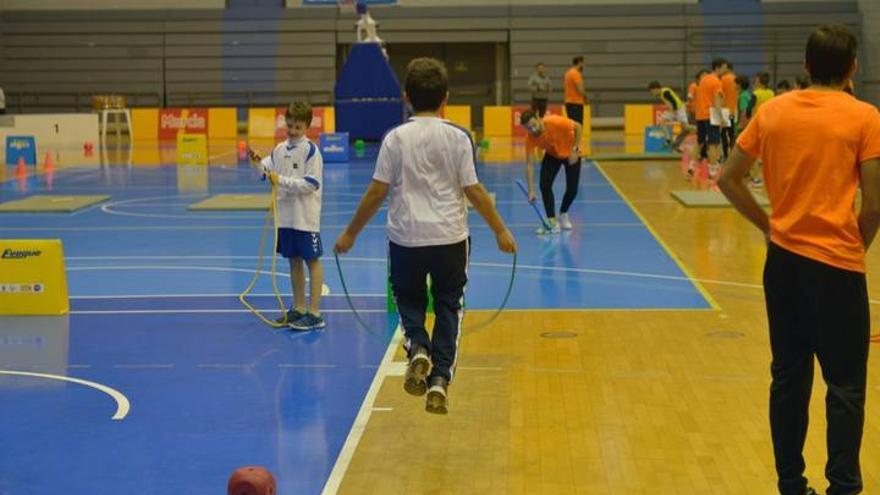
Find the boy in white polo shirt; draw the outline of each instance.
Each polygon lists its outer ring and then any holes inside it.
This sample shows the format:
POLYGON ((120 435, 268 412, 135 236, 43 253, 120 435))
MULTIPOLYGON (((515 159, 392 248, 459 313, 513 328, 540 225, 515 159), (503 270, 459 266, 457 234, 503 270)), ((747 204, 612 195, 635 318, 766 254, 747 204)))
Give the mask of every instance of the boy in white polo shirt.
POLYGON ((290 104, 285 115, 289 138, 276 146, 269 156, 263 158, 250 150, 251 159, 259 162, 264 173, 269 175, 277 183, 276 206, 278 229, 278 252, 290 262, 293 308, 276 322, 286 322, 294 330, 302 331, 322 329, 326 326, 320 311, 321 292, 323 285, 323 270, 320 258, 323 253, 320 231, 323 159, 318 147, 305 136, 312 119, 312 106, 303 102, 295 102, 290 104), (304 263, 308 266, 310 278, 310 298, 308 310, 306 308, 304 263))
POLYGON ((427 392, 426 411, 445 415, 447 411, 447 388, 454 375, 462 318, 462 303, 467 277, 469 246, 466 197, 492 229, 499 249, 508 253, 516 252, 516 243, 476 176, 474 159, 475 148, 468 132, 439 117, 439 110, 448 97, 448 81, 446 69, 440 61, 429 58, 416 58, 409 63, 405 81, 405 96, 416 114, 404 124, 388 132, 383 140, 372 181, 350 223, 336 241, 334 252, 345 253, 351 249, 357 236, 377 211, 390 192, 387 226, 391 283, 406 338, 405 345, 409 359, 404 388, 410 394, 420 396, 427 392), (435 318, 432 338, 428 336, 425 326, 427 299, 426 277, 430 274, 435 318))

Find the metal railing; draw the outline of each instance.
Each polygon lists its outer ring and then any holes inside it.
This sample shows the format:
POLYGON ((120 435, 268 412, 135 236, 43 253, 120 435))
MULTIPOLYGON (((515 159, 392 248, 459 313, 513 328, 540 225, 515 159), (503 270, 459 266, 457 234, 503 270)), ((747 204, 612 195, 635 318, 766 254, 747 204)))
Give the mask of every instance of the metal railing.
POLYGON ((328 90, 318 91, 314 90, 298 91, 266 91, 234 91, 212 92, 168 92, 165 96, 166 106, 172 107, 181 106, 195 107, 206 106, 240 106, 249 107, 272 106, 285 106, 294 100, 304 100, 314 106, 332 104, 333 98, 332 92, 328 90))
MULTIPOLYGON (((6 94, 6 103, 7 111, 21 114, 30 113, 39 113, 43 111, 55 111, 64 110, 78 113, 92 111, 92 98, 96 92, 12 92, 6 94)), ((141 92, 139 93, 118 93, 126 98, 129 106, 134 107, 154 107, 161 106, 161 95, 157 92, 141 92)))

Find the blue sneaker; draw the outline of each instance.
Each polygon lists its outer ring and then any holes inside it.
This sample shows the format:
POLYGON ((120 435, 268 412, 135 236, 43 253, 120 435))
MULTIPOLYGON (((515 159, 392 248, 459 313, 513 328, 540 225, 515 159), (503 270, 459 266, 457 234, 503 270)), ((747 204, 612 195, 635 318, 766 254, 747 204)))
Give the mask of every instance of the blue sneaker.
POLYGON ((275 320, 274 320, 276 324, 281 325, 289 324, 303 317, 306 314, 293 309, 287 311, 285 315, 275 320))
POLYGON ((289 322, 289 327, 294 330, 301 331, 308 331, 317 330, 325 328, 326 323, 322 316, 318 316, 310 313, 307 313, 296 320, 289 322))

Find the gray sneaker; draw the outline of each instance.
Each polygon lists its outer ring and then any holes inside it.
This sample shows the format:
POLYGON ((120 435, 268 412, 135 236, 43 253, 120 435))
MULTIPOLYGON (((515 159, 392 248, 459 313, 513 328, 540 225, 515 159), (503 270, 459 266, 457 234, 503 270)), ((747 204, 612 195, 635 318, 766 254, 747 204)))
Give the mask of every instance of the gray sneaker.
POLYGON ((289 322, 289 327, 294 330, 299 331, 308 331, 317 330, 325 328, 326 323, 322 316, 318 316, 310 313, 307 313, 295 321, 289 322))
POLYGON ((416 396, 421 396, 425 394, 427 390, 426 378, 431 364, 427 351, 421 347, 416 347, 413 350, 406 370, 404 388, 408 394, 416 396))
POLYGON ((274 320, 275 323, 279 325, 289 325, 289 323, 293 322, 303 317, 305 314, 294 309, 290 309, 281 317, 274 320))
POLYGON ((426 412, 436 414, 447 414, 448 399, 447 396, 448 381, 442 376, 436 376, 431 378, 429 384, 430 386, 427 393, 426 404, 426 412))

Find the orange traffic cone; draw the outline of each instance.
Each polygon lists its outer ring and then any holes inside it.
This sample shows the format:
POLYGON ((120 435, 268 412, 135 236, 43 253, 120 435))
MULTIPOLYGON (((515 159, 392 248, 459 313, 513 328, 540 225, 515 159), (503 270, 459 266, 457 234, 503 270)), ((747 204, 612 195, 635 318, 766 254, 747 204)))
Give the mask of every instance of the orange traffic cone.
POLYGON ((54 160, 50 151, 47 151, 44 164, 44 170, 46 173, 50 173, 54 171, 54 160))
POLYGON ((27 172, 26 163, 24 157, 19 157, 15 171, 15 175, 19 193, 20 192, 25 192, 27 189, 27 172))
POLYGON ((15 173, 16 177, 26 176, 27 174, 26 163, 24 157, 19 157, 16 168, 15 173))
POLYGON ((53 158, 51 152, 47 151, 44 166, 44 171, 48 188, 51 189, 53 185, 54 179, 54 163, 53 158))

